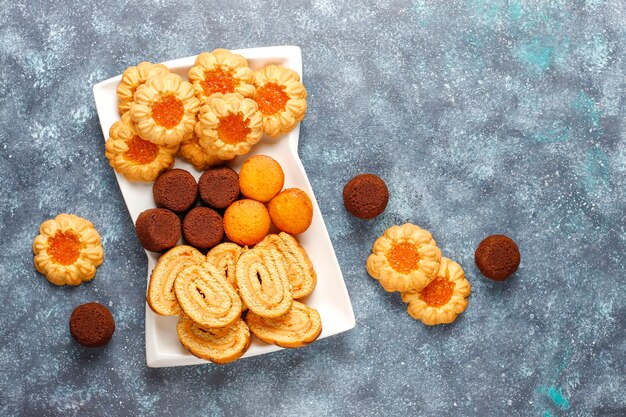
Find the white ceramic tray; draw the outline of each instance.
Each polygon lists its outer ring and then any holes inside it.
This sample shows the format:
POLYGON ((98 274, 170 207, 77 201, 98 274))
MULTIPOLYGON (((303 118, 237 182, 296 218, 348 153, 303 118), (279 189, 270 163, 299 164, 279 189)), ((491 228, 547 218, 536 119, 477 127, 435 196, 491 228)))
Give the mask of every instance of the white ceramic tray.
MULTIPOLYGON (((311 196, 314 208, 313 220, 310 228, 298 237, 311 258, 318 276, 317 286, 313 293, 304 300, 306 304, 317 309, 321 316, 323 327, 320 339, 352 329, 355 325, 355 318, 342 274, 318 205, 297 152, 299 137, 299 125, 289 133, 275 140, 265 137, 253 149, 249 155, 262 154, 271 156, 282 165, 285 175, 285 188, 296 187, 303 189, 311 196)), ((179 342, 175 328, 178 318, 158 316, 146 304, 145 325, 146 359, 149 367, 166 367, 209 363, 192 355, 179 342)), ((297 71, 302 78, 302 64, 300 48, 295 46, 277 46, 233 51, 246 57, 252 70, 271 64, 278 64, 297 71)), ((118 76, 96 84, 93 89, 97 111, 105 140, 112 125, 120 119, 117 108, 116 88, 122 76, 118 76)), ((152 183, 133 183, 116 173, 118 183, 133 222, 142 211, 155 207, 152 195, 152 183)), ((163 63, 168 67, 185 78, 189 68, 193 65, 196 57, 187 57, 163 63)), ((244 358, 276 351, 283 349, 254 339, 244 358)), ((197 178, 202 174, 185 161, 177 158, 175 167, 187 170, 197 178)), ((158 254, 146 251, 148 262, 148 278, 158 259, 158 254)), ((229 165, 238 171, 246 156, 237 159, 229 165)), ((314 343, 305 349, 316 349, 314 343)), ((134 229, 127 232, 134 233, 134 229)))

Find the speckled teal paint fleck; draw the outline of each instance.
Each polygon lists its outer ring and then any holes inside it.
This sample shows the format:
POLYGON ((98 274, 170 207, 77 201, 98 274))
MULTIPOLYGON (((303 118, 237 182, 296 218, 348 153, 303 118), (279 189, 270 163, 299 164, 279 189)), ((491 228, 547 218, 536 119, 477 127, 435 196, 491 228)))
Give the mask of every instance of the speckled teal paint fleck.
POLYGON ((497 20, 500 9, 498 2, 485 0, 469 0, 467 3, 467 7, 468 11, 472 12, 482 19, 487 23, 493 23, 497 20))
POLYGON ((553 417, 553 414, 548 410, 546 410, 543 416, 544 417, 553 417))
POLYGON ((546 42, 539 39, 534 39, 520 47, 517 53, 517 57, 529 68, 537 72, 545 72, 550 66, 554 52, 554 48, 546 44, 546 42))
POLYGON ((571 134, 570 128, 561 127, 557 127, 559 128, 550 129, 540 133, 535 134, 530 138, 534 141, 540 143, 557 143, 569 141, 571 134))
POLYGON ((519 20, 522 16, 523 11, 522 10, 522 6, 520 1, 518 0, 512 0, 509 5, 508 10, 508 16, 510 20, 519 20))
POLYGON ((600 146, 596 145, 586 153, 586 168, 584 184, 587 191, 590 192, 594 191, 600 188, 608 186, 610 184, 609 161, 607 156, 600 146))
POLYGON ((573 102, 571 103, 571 107, 580 114, 586 117, 593 127, 600 127, 601 113, 593 99, 586 95, 585 91, 581 91, 577 96, 573 102))
POLYGON ((553 385, 548 388, 546 395, 553 404, 562 410, 567 410, 569 407, 569 402, 567 398, 563 394, 560 388, 553 385))

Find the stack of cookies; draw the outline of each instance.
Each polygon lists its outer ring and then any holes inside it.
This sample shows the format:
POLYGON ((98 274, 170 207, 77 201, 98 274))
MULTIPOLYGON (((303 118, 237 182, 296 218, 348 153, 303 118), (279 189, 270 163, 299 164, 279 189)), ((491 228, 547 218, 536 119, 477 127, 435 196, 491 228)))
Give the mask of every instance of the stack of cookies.
POLYGON ((408 223, 401 226, 393 226, 388 229, 374 243, 371 254, 367 260, 367 272, 378 281, 387 292, 401 292, 402 300, 408 304, 407 310, 411 317, 428 325, 446 324, 452 322, 466 309, 471 288, 460 265, 450 259, 443 257, 431 233, 415 225, 408 223))
POLYGON ((264 134, 273 137, 289 132, 303 119, 307 108, 306 91, 296 71, 272 64, 253 72, 244 57, 224 49, 199 54, 188 74, 188 82, 161 64, 144 62, 126 69, 117 90, 119 112, 122 119, 111 127, 105 154, 114 170, 132 181, 154 181, 160 173, 171 168, 177 153, 200 170, 219 165, 249 152, 264 134))
POLYGON ((206 256, 191 246, 180 245, 162 255, 151 275, 147 296, 148 305, 156 314, 181 317, 177 326, 178 336, 183 346, 196 356, 217 363, 226 363, 236 360, 244 354, 251 342, 251 333, 263 342, 289 348, 305 346, 317 339, 322 329, 320 315, 316 310, 297 300, 306 297, 314 290, 316 283, 316 274, 309 257, 296 238, 288 233, 269 234, 253 248, 243 247, 231 242, 221 243, 210 250, 206 256))

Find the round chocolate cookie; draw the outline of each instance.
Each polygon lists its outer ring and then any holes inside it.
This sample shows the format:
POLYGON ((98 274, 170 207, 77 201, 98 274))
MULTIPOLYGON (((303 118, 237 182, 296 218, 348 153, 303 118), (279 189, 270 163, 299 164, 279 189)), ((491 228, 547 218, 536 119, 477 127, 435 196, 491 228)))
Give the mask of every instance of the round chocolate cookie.
POLYGON ((358 218, 365 219, 371 219, 381 214, 385 209, 387 205, 389 194, 386 184, 380 177, 372 174, 360 174, 351 179, 344 187, 343 192, 344 205, 347 211, 358 218))
POLYGON ((475 253, 475 262, 478 268, 483 275, 493 280, 501 281, 507 278, 517 270, 520 263, 521 257, 517 244, 509 237, 502 235, 491 235, 481 241, 475 253))
POLYGON ((200 178, 198 184, 200 199, 209 206, 218 209, 224 209, 238 199, 240 193, 239 182, 239 177, 236 171, 228 167, 210 169, 204 172, 200 178))
POLYGON ((181 225, 180 220, 176 214, 169 210, 165 209, 156 208, 146 210, 138 216, 135 226, 137 236, 144 248, 154 252, 161 252, 176 245, 181 236, 181 225))
POLYGON ((80 305, 74 309, 71 315, 69 323, 70 332, 73 338, 80 344, 87 347, 99 347, 108 343, 112 336, 115 330, 115 322, 108 308, 98 303, 92 302, 80 305))
POLYGON ((183 221, 183 234, 187 243, 192 246, 199 249, 207 249, 217 245, 223 240, 224 232, 223 219, 217 212, 212 209, 205 207, 196 207, 190 211, 185 217, 183 221))
POLYGON ((168 209, 180 214, 193 206, 197 200, 198 188, 195 178, 187 171, 180 169, 172 169, 161 174, 154 183, 153 188, 153 197, 157 207, 168 209))

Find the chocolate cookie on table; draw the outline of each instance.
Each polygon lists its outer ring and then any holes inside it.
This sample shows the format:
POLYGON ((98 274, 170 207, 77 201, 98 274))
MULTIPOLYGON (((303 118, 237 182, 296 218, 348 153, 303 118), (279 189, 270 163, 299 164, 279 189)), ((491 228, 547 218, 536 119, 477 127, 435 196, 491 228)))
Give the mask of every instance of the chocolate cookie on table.
POLYGON ((69 325, 71 336, 80 344, 86 347, 98 347, 106 345, 111 338, 115 330, 115 322, 112 315, 106 306, 98 303, 92 302, 80 305, 74 309, 70 318, 69 325))
POLYGON ((177 213, 183 213, 195 205, 198 193, 198 186, 194 177, 187 171, 180 169, 172 169, 161 174, 156 180, 153 186, 153 196, 156 206, 160 208, 165 208, 177 213))
POLYGON ((171 211, 166 209, 156 208, 146 210, 139 215, 136 221, 135 226, 137 236, 142 246, 149 251, 160 252, 173 247, 176 245, 181 236, 181 222, 177 215, 171 211))
POLYGON ((208 249, 222 242, 224 235, 224 229, 222 216, 211 208, 203 207, 195 207, 186 215, 183 221, 183 234, 184 238, 188 244, 198 249, 208 249))
POLYGON ((347 211, 356 217, 363 219, 371 219, 383 213, 387 205, 389 194, 386 184, 380 177, 372 174, 360 174, 351 179, 345 186, 343 190, 343 195, 344 205, 347 211))
POLYGON ((521 256, 517 245, 510 237, 503 235, 491 235, 481 241, 475 253, 475 263, 482 274, 488 278, 497 281, 503 281, 517 271, 521 260, 521 256))

